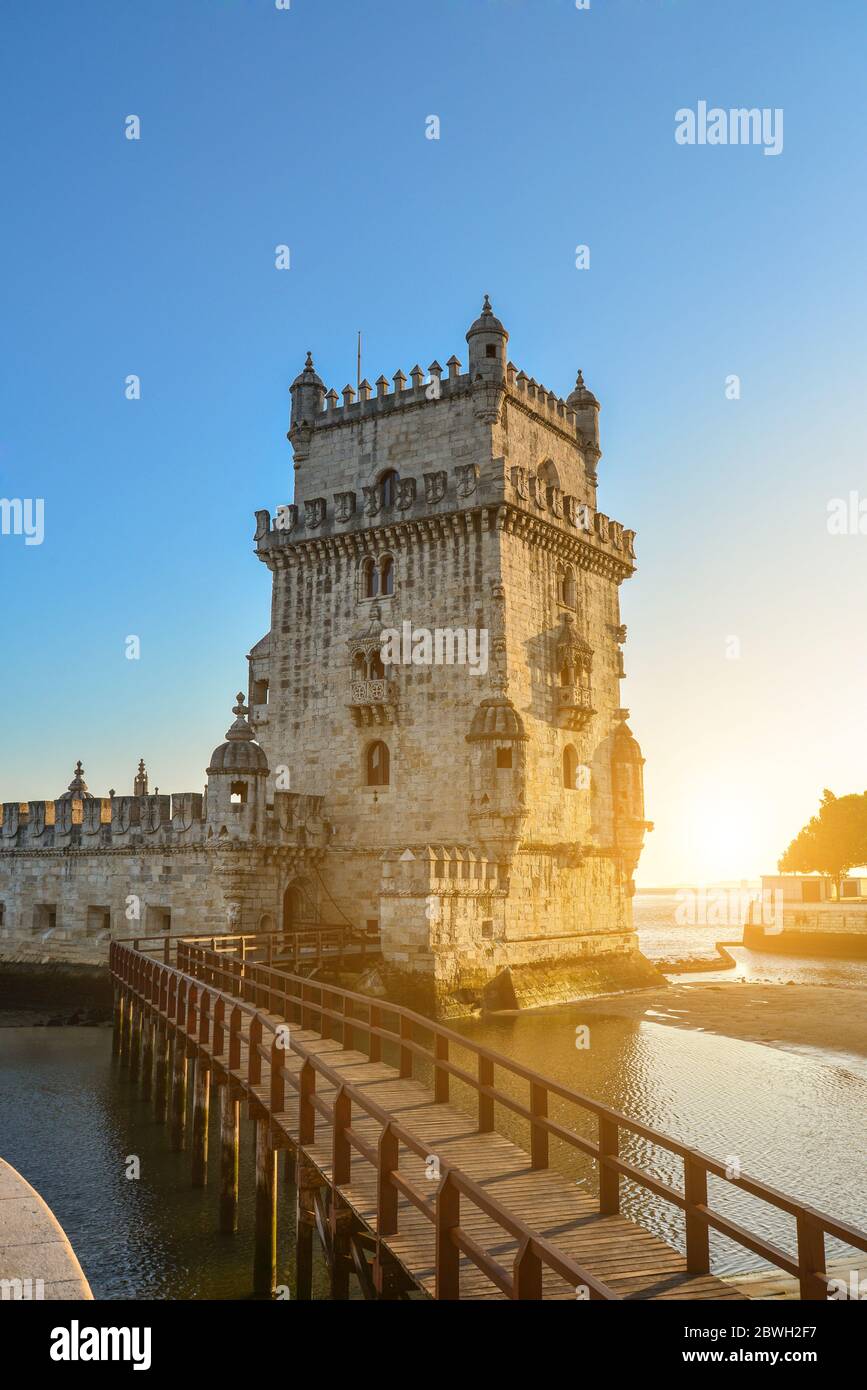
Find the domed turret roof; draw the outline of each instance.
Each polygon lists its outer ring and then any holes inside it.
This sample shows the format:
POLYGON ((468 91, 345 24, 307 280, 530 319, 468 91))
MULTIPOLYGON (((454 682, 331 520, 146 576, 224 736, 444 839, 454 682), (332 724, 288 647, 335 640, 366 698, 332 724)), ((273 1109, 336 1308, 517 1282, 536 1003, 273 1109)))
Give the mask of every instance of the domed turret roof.
POLYGON ((316 372, 313 364, 312 353, 308 350, 304 368, 302 371, 294 380, 291 385, 290 390, 295 387, 300 386, 318 386, 325 390, 325 385, 316 372))
POLYGON ((567 398, 567 405, 577 410, 599 405, 598 400, 585 384, 583 377, 583 373, 579 368, 575 387, 567 398))
POLYGON ((265 775, 268 771, 267 759, 263 749, 255 742, 253 733, 246 719, 248 711, 244 704, 243 694, 239 691, 233 712, 238 716, 226 733, 226 741, 217 747, 212 754, 206 775, 233 773, 252 775, 265 775))
POLYGON ((475 335, 479 333, 499 333, 508 338, 508 333, 501 321, 493 313, 489 297, 486 293, 481 314, 473 323, 467 332, 466 337, 468 342, 475 335))
POLYGON ((73 800, 86 800, 93 799, 92 795, 88 790, 87 785, 83 778, 84 769, 80 760, 78 760, 74 771, 74 776, 67 789, 58 799, 62 801, 73 800))
POLYGON ((483 699, 475 711, 467 741, 498 740, 526 741, 527 737, 523 723, 520 716, 508 698, 504 696, 496 696, 483 699))

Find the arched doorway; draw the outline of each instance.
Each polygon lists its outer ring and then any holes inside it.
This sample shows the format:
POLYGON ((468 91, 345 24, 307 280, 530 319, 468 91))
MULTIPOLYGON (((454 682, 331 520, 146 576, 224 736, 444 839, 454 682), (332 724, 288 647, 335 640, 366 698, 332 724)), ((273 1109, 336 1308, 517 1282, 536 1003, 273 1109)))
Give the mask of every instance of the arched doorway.
POLYGON ((283 895, 282 916, 283 932, 295 932, 304 930, 316 925, 317 921, 316 911, 307 885, 303 880, 295 879, 287 886, 283 895))

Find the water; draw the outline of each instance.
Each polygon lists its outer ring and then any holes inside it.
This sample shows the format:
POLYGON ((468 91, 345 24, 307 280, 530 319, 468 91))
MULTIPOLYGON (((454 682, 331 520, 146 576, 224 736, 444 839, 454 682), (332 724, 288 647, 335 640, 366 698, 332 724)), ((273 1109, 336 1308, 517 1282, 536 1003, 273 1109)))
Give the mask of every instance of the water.
POLYGON ((736 941, 742 938, 742 925, 679 925, 674 916, 681 902, 675 894, 637 894, 633 900, 634 920, 642 952, 653 961, 682 959, 690 957, 707 958, 711 965, 710 970, 671 977, 697 983, 706 981, 743 979, 756 982, 814 984, 823 984, 841 987, 867 989, 867 960, 837 960, 788 956, 729 947, 729 953, 736 958, 737 966, 721 970, 712 966, 718 958, 714 943, 736 941))
MULTIPOLYGON (((239 1231, 233 1236, 218 1233, 217 1102, 212 1090, 209 1188, 201 1190, 190 1188, 190 1153, 170 1153, 168 1127, 154 1120, 150 1103, 141 1100, 128 1075, 111 1056, 111 1030, 106 1028, 0 1028, 0 1152, 42 1195, 66 1231, 97 1299, 224 1299, 250 1296, 253 1262, 254 1127, 241 1113, 239 1231), (128 1155, 140 1156, 141 1179, 126 1178, 128 1155)), ((294 1289, 294 1192, 284 1180, 281 1166, 277 1281, 294 1289)), ((314 1239, 314 1296, 328 1297, 327 1272, 314 1239)))

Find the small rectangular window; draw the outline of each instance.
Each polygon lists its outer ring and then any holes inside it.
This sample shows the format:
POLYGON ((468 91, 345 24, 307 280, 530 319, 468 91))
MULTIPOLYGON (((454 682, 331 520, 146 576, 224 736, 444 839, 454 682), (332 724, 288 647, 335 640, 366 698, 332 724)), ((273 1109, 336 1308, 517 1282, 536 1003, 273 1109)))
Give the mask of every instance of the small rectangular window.
POLYGON ((486 347, 486 357, 491 358, 496 358, 497 354, 497 349, 495 344, 487 344, 486 347))
POLYGON ((486 919, 482 921, 481 928, 481 934, 483 939, 493 939, 493 919, 486 919))
POLYGON ((501 747, 496 749, 496 767, 499 769, 511 769, 513 765, 512 758, 512 747, 501 747))

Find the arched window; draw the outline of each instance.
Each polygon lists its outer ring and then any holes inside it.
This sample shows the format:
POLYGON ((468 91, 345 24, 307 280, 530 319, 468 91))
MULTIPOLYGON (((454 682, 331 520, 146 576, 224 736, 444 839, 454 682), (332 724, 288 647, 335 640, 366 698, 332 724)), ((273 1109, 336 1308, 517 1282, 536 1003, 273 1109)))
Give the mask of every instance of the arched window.
POLYGON ((574 684, 574 672, 572 666, 567 663, 561 668, 560 675, 560 686, 565 689, 571 688, 574 684))
POLYGON ((366 785, 376 787, 389 785, 390 779, 390 760, 388 746, 380 740, 369 744, 366 753, 366 785))
POLYGON ((386 678, 385 673, 385 668, 380 653, 376 651, 371 654, 369 661, 369 679, 374 680, 383 680, 386 678))
POLYGON ((376 598, 379 592, 379 573, 374 557, 366 557, 363 563, 361 577, 361 592, 363 598, 376 598))
POLYGON ((538 470, 538 476, 543 485, 548 486, 560 487, 560 482, 558 473, 556 467, 551 459, 547 459, 541 465, 538 470))
POLYGON ((380 479, 381 499, 382 506, 385 508, 392 507, 396 501, 397 487, 399 480, 399 475, 396 470, 390 469, 385 472, 380 479))
POLYGON ((380 591, 383 596, 393 595, 394 591, 394 565, 393 558, 389 555, 385 555, 380 562, 380 591))
POLYGON ((558 602, 571 608, 576 608, 577 596, 575 574, 572 565, 558 566, 557 577, 557 594, 558 602))
POLYGON ((570 744, 563 749, 563 784, 565 788, 571 790, 578 789, 578 757, 575 747, 570 744))

